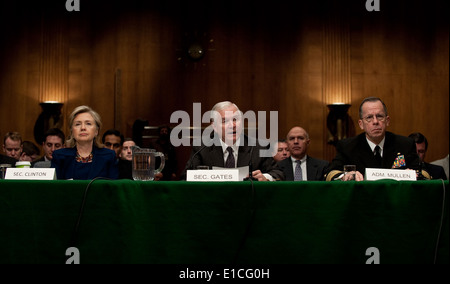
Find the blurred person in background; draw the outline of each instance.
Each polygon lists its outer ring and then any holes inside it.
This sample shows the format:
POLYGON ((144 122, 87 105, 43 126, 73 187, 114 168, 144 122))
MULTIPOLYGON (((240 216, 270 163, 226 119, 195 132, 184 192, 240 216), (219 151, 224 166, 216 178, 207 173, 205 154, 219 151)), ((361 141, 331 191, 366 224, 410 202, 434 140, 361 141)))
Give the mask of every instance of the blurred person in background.
POLYGON ((23 141, 22 146, 22 151, 21 155, 19 159, 21 161, 28 161, 31 163, 32 163, 38 159, 40 155, 40 150, 37 145, 30 141, 23 141))
POLYGON ((17 132, 9 132, 5 134, 4 139, 3 146, 3 150, 6 156, 19 160, 22 152, 22 139, 21 135, 17 132))
POLYGON ((273 155, 274 160, 277 162, 279 162, 285 159, 290 157, 290 153, 288 147, 288 145, 285 140, 281 140, 277 142, 277 146, 275 147, 275 151, 273 155))

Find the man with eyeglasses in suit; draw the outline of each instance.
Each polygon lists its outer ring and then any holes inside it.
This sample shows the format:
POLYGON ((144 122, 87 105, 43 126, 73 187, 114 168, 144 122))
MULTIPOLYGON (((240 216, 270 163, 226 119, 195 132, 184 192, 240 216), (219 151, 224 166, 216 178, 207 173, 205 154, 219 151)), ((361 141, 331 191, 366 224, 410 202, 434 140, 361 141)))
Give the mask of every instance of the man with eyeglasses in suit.
POLYGON ((414 140, 410 138, 402 136, 386 131, 390 123, 390 118, 385 104, 380 98, 372 97, 368 97, 363 100, 359 109, 359 127, 365 132, 357 136, 339 141, 336 146, 337 153, 327 170, 326 181, 341 180, 345 181, 352 180, 360 181, 364 180, 365 168, 383 168, 387 169, 396 168, 401 168, 419 170, 420 160, 417 154, 414 140), (344 175, 343 172, 344 165, 356 165, 356 171, 354 174, 344 175))

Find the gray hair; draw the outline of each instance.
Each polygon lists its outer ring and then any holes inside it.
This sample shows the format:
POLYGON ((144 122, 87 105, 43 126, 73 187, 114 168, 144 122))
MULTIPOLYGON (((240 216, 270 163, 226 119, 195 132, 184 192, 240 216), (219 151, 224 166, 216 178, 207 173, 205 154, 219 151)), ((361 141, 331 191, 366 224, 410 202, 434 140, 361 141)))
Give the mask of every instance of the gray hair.
MULTIPOLYGON (((70 148, 75 146, 76 145, 76 141, 73 137, 72 128, 75 117, 80 114, 85 113, 90 113, 93 118, 95 122, 97 127, 98 133, 100 133, 100 131, 102 124, 100 115, 91 108, 88 106, 82 105, 84 106, 79 106, 73 110, 69 117, 69 128, 70 134, 68 139, 66 142, 66 146, 70 148)), ((103 146, 100 135, 96 135, 98 136, 94 139, 94 145, 97 147, 102 148, 103 146)))
POLYGON ((388 115, 387 108, 385 104, 380 98, 376 97, 367 97, 369 98, 365 98, 360 105, 359 110, 359 116, 361 120, 363 118, 362 109, 363 104, 367 102, 375 102, 380 101, 382 103, 384 111, 386 116, 388 115))
POLYGON ((242 113, 239 109, 237 105, 229 101, 222 101, 224 102, 220 102, 214 105, 211 111, 211 121, 214 121, 214 118, 217 113, 218 112, 227 108, 231 106, 234 106, 238 112, 242 115, 242 113))
POLYGON ((310 139, 309 133, 302 127, 298 126, 295 126, 291 128, 286 136, 286 140, 284 141, 288 141, 289 139, 289 134, 294 128, 298 128, 302 129, 305 133, 305 137, 306 139, 310 139))

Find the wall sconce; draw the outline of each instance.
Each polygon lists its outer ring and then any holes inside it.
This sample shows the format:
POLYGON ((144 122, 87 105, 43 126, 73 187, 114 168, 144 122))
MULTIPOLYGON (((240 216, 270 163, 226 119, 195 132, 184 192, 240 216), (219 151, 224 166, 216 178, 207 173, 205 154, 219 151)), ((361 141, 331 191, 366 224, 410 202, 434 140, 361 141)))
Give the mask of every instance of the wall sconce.
POLYGON ((64 104, 56 101, 47 101, 40 103, 41 109, 42 107, 42 112, 39 116, 35 124, 34 129, 34 136, 36 141, 40 146, 44 141, 44 136, 47 130, 53 128, 57 128, 61 129, 63 125, 63 119, 61 110, 63 105, 64 104))
POLYGON ((342 103, 334 103, 332 104, 328 104, 329 113, 327 117, 328 139, 328 143, 334 145, 340 140, 344 139, 348 137, 354 136, 354 127, 353 122, 351 118, 347 112, 351 105, 342 103))

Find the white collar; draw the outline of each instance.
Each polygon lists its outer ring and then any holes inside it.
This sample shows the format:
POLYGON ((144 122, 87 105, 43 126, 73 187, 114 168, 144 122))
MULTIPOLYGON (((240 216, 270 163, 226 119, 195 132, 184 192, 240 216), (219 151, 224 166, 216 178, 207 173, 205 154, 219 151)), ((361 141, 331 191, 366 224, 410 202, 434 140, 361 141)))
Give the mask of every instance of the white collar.
MULTIPOLYGON (((301 160, 300 158, 301 164, 302 164, 306 162, 307 156, 306 154, 301 160)), ((297 160, 296 158, 295 160, 295 158, 291 156, 290 158, 291 158, 292 163, 293 163, 295 164, 297 160)))
MULTIPOLYGON (((374 150, 377 145, 377 144, 376 144, 371 141, 366 137, 366 139, 373 153, 374 151, 374 150)), ((381 153, 382 152, 384 148, 385 138, 385 136, 380 143, 378 145, 381 149, 381 153)))
POLYGON ((230 147, 233 149, 234 153, 237 153, 240 145, 240 138, 239 138, 234 145, 230 146, 226 144, 226 143, 221 140, 223 139, 219 139, 223 150, 223 153, 227 152, 227 148, 230 147))

